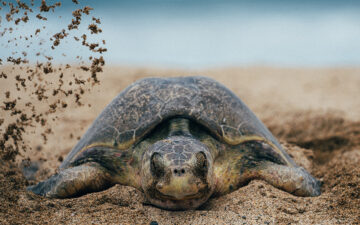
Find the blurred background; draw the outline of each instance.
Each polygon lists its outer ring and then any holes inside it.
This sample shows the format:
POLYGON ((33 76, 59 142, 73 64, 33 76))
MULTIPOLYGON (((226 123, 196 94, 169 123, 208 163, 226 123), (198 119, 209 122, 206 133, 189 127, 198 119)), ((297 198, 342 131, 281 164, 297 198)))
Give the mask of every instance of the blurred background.
MULTIPOLYGON (((300 67, 305 66, 315 67, 352 66, 360 64, 360 1, 352 0, 322 0, 318 1, 304 0, 285 1, 279 0, 272 1, 262 0, 244 0, 240 1, 230 0, 116 0, 103 1, 89 0, 80 1, 80 5, 90 5, 95 8, 92 14, 102 19, 103 37, 106 41, 108 50, 104 55, 108 64, 139 66, 158 66, 182 68, 207 68, 212 67, 257 65, 288 66, 300 67)), ((71 18, 71 12, 77 7, 70 1, 66 1, 54 14, 49 12, 46 31, 50 33, 66 26, 71 18), (51 17, 58 18, 51 21, 51 17), (59 14, 63 19, 58 19, 59 14)), ((61 48, 63 53, 78 55, 85 57, 89 52, 69 43, 61 48)), ((0 57, 8 56, 13 51, 21 51, 22 45, 5 48, 5 39, 0 37, 0 57)), ((33 21, 38 21, 40 28, 42 21, 38 20, 32 20, 32 25, 19 28, 18 33, 34 32, 33 21)), ((50 55, 59 55, 63 54, 55 50, 46 53, 50 55)), ((74 57, 58 57, 58 61, 66 61, 74 57)), ((39 38, 45 37, 45 33, 40 33, 39 38)), ((52 3, 57 1, 46 1, 52 3)))

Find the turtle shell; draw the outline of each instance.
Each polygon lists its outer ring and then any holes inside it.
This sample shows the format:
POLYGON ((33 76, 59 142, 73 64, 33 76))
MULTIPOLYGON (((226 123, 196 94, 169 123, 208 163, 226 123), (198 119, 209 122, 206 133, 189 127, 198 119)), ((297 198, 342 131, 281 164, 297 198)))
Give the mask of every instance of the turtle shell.
POLYGON ((206 77, 197 77, 161 78, 150 78, 139 80, 128 87, 115 98, 103 111, 96 119, 92 125, 63 162, 60 168, 66 168, 81 151, 95 145, 100 146, 110 146, 122 149, 126 149, 137 143, 142 138, 160 123, 167 119, 177 116, 189 118, 208 128, 211 132, 221 140, 231 145, 237 145, 248 140, 260 140, 265 141, 272 146, 277 153, 290 165, 294 165, 293 162, 270 132, 264 125, 240 99, 226 87, 214 80, 206 77))

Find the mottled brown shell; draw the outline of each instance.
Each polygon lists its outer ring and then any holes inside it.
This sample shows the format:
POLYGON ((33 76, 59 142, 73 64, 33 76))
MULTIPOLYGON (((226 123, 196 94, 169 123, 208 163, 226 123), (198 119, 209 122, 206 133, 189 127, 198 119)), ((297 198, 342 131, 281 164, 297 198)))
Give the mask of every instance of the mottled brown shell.
POLYGON ((117 96, 104 110, 97 118, 93 124, 74 148, 62 164, 60 168, 66 168, 80 151, 85 148, 95 145, 114 146, 121 149, 126 149, 130 147, 154 129, 153 128, 166 119, 176 116, 186 117, 196 121, 206 127, 216 136, 221 140, 231 145, 236 145, 248 140, 263 140, 271 144, 274 148, 289 164, 293 165, 292 161, 282 148, 278 142, 263 124, 236 95, 224 86, 214 80, 204 77, 181 77, 177 78, 149 78, 140 80, 132 84, 117 96))

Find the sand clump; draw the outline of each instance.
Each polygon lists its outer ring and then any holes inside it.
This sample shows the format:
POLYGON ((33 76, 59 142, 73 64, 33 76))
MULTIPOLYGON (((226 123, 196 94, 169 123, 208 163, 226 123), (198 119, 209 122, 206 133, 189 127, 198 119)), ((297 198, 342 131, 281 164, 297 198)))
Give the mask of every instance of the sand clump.
MULTIPOLYGON (((57 9, 62 6, 61 2, 54 2, 50 5, 46 0, 40 2, 0 1, 0 12, 4 13, 6 20, 0 20, 0 36, 3 40, 7 40, 7 44, 2 44, 3 48, 14 49, 10 55, 0 60, 1 71, 0 76, 0 82, 4 84, 1 90, 0 115, 0 159, 14 161, 18 155, 30 150, 23 135, 34 132, 34 127, 42 130, 41 135, 44 143, 48 140, 47 136, 51 134, 52 130, 47 121, 58 119, 53 115, 57 110, 64 111, 71 102, 75 102, 79 106, 83 106, 81 96, 90 91, 94 85, 99 83, 98 74, 102 72, 105 61, 101 53, 108 51, 104 46, 105 40, 94 43, 86 41, 87 30, 92 36, 101 33, 102 29, 98 27, 101 23, 101 19, 93 17, 87 28, 82 18, 89 15, 93 9, 89 6, 80 6, 78 1, 74 1, 74 10, 68 26, 53 34, 47 32, 46 23, 52 20, 59 20, 63 16, 56 16, 57 9), (88 60, 83 60, 78 56, 71 61, 81 60, 78 65, 62 65, 57 63, 57 58, 46 54, 58 48, 60 52, 63 45, 68 45, 70 41, 79 42, 79 38, 71 34, 74 29, 83 33, 83 42, 78 43, 90 51, 88 60), (36 28, 32 28, 32 24, 42 24, 35 20, 44 21, 44 26, 36 28), (21 30, 25 28, 34 29, 33 33, 23 34, 21 30), (70 71, 72 67, 77 68, 89 74, 70 71), (38 36, 42 33, 46 33, 45 38, 38 36), (34 56, 34 48, 39 50, 34 56), (25 43, 25 47, 18 47, 25 43)), ((62 55, 66 56, 66 51, 62 55)))

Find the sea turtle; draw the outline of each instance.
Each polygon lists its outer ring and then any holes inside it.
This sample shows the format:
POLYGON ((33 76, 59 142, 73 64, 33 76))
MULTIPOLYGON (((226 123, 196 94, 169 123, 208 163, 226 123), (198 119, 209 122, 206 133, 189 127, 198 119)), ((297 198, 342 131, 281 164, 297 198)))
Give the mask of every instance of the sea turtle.
POLYGON ((144 193, 149 203, 164 209, 180 210, 197 208, 212 196, 224 195, 246 185, 251 179, 262 179, 276 187, 298 196, 320 196, 320 183, 302 167, 297 166, 265 126, 235 94, 218 82, 206 77, 180 77, 178 78, 150 78, 139 80, 128 87, 113 100, 98 117, 60 166, 58 173, 28 189, 37 194, 52 198, 66 198, 78 196, 86 193, 104 190, 115 184, 132 186, 144 193))

